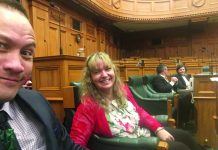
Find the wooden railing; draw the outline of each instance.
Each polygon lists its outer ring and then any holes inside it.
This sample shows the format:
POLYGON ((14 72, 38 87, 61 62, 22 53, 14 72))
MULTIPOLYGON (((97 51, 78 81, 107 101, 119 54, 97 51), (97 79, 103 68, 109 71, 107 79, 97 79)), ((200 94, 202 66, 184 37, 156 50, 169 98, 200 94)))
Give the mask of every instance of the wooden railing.
POLYGON ((210 66, 211 70, 209 71, 214 73, 218 72, 218 66, 217 64, 218 60, 214 59, 213 60, 209 59, 199 59, 195 57, 187 57, 171 58, 167 59, 155 58, 137 58, 133 57, 135 58, 125 58, 121 60, 116 60, 114 61, 117 66, 119 69, 121 78, 125 81, 126 80, 128 80, 128 77, 133 75, 137 75, 142 76, 148 74, 156 74, 156 67, 160 64, 162 63, 167 65, 169 72, 170 76, 171 75, 176 73, 176 65, 180 63, 184 64, 186 67, 189 74, 194 75, 202 73, 202 68, 205 66, 210 66))

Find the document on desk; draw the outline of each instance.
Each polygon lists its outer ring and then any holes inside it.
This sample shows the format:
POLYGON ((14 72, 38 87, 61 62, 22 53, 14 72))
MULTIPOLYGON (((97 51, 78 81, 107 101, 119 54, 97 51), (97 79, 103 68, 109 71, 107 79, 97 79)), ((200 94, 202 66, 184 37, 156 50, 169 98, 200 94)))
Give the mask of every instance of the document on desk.
POLYGON ((213 81, 218 82, 218 77, 211 77, 210 80, 213 81))

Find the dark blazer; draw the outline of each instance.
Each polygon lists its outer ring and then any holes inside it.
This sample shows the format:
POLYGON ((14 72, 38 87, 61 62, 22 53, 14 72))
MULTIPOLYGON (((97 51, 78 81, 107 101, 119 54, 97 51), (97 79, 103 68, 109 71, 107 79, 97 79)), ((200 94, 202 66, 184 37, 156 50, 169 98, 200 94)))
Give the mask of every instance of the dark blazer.
POLYGON ((171 90, 176 90, 176 85, 173 86, 162 77, 162 76, 158 74, 159 75, 156 75, 153 79, 152 84, 154 88, 155 91, 161 93, 169 93, 173 91, 171 90))
MULTIPOLYGON (((177 87, 179 89, 186 89, 186 84, 182 76, 183 75, 178 74, 174 75, 174 76, 178 78, 178 82, 177 87)), ((189 81, 191 77, 191 75, 185 75, 186 79, 189 81)))
POLYGON ((47 147, 48 150, 85 150, 85 148, 83 148, 79 145, 73 143, 65 129, 56 117, 52 108, 42 95, 35 91, 22 88, 21 88, 15 98, 16 101, 21 108, 24 112, 32 113, 32 114, 35 118, 37 120, 42 124, 45 136, 46 143, 47 147))

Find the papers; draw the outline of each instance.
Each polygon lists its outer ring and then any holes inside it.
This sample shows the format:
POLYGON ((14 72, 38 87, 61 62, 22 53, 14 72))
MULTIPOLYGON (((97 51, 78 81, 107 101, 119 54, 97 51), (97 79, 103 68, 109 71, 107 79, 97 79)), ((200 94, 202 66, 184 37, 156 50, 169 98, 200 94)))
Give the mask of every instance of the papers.
POLYGON ((216 82, 218 82, 218 77, 211 77, 210 80, 216 82))

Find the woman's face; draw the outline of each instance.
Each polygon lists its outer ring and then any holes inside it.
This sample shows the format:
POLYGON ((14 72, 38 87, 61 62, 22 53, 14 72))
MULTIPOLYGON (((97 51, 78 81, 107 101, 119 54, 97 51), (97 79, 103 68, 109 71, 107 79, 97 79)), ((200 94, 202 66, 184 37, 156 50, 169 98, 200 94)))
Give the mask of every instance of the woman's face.
POLYGON ((105 64, 102 60, 98 60, 96 63, 96 67, 95 69, 91 71, 91 78, 93 83, 100 91, 105 93, 112 92, 112 88, 114 84, 115 80, 115 74, 113 68, 111 68, 105 65, 105 64))
POLYGON ((182 68, 178 69, 178 73, 182 75, 184 75, 186 71, 185 68, 186 67, 180 67, 182 68))

